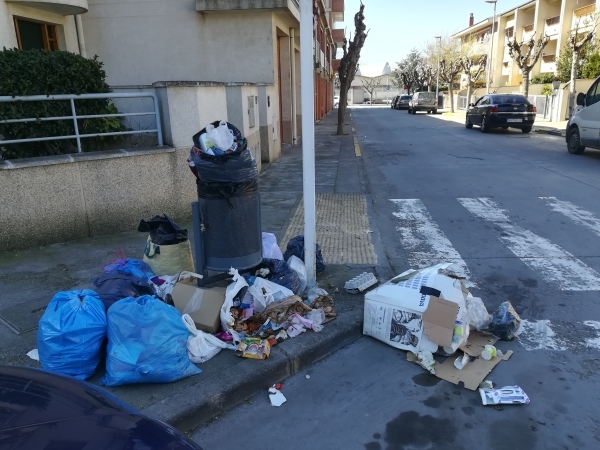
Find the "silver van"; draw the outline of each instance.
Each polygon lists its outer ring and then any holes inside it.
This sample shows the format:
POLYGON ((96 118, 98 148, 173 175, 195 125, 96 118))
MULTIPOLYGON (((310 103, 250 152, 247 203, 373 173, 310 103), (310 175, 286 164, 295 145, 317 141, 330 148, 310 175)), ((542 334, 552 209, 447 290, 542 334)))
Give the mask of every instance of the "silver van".
POLYGON ((580 154, 584 151, 586 147, 600 149, 600 76, 594 82, 586 94, 580 92, 577 97, 577 104, 580 108, 574 112, 567 124, 566 131, 566 142, 569 153, 576 154, 580 154))
POLYGON ((428 113, 432 113, 437 114, 437 100, 435 97, 435 93, 431 92, 416 92, 409 101, 408 108, 408 113, 416 114, 417 111, 427 111, 428 113))

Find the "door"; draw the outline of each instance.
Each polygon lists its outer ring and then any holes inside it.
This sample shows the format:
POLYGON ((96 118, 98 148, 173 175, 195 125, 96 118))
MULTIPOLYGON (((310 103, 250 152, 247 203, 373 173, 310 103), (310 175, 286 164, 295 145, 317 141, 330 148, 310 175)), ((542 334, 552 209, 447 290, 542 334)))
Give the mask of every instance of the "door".
POLYGON ((484 96, 478 100, 475 104, 469 111, 469 116, 471 124, 481 124, 483 112, 485 111, 485 107, 489 102, 488 97, 484 96))
POLYGON ((600 77, 587 92, 585 102, 585 107, 578 115, 580 120, 579 120, 581 140, 582 145, 593 147, 600 147, 600 77))

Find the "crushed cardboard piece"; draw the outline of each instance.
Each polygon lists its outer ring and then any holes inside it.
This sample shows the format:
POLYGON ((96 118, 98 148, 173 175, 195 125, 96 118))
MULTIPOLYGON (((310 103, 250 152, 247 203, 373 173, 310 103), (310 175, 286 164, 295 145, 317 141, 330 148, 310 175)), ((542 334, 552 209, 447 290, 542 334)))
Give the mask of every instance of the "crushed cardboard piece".
POLYGON ((431 296, 429 302, 429 304, 422 316, 424 331, 429 340, 443 347, 451 347, 454 329, 455 321, 459 311, 459 307, 457 303, 431 296))
POLYGON ((219 331, 220 325, 220 311, 225 299, 225 288, 202 288, 198 287, 195 278, 188 278, 180 280, 176 283, 171 293, 171 297, 174 305, 180 312, 189 314, 193 320, 198 330, 213 334, 219 331), (187 307, 191 304, 195 306, 191 312, 187 307))
POLYGON ((475 357, 479 357, 485 348, 486 345, 493 345, 499 340, 496 336, 482 332, 483 331, 472 330, 469 335, 467 342, 458 348, 470 356, 475 357))
POLYGON ((444 363, 435 365, 436 376, 442 379, 458 385, 460 381, 464 383, 464 387, 470 390, 475 391, 479 388, 479 384, 487 377, 492 370, 501 360, 507 361, 514 352, 508 351, 503 358, 495 357, 488 361, 481 358, 477 358, 461 370, 456 369, 454 365, 454 357, 448 357, 444 363))

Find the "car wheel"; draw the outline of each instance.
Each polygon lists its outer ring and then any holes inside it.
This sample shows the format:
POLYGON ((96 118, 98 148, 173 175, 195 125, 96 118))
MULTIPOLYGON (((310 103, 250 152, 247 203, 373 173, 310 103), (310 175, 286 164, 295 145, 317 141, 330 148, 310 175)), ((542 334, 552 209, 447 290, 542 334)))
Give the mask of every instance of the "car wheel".
POLYGON ((481 128, 481 132, 486 133, 488 133, 490 129, 485 116, 482 117, 481 128))
POLYGON ((471 123, 468 115, 466 115, 465 123, 465 127, 468 129, 472 129, 473 128, 473 124, 471 123))
POLYGON ((506 129, 510 128, 507 126, 503 126, 502 129, 506 130, 506 129))
POLYGON ((437 114, 437 109, 434 109, 433 112, 433 114, 437 114))
POLYGON ((407 108, 407 113, 410 114, 411 114, 411 109, 409 108, 411 107, 407 108))
POLYGON ((532 131, 532 127, 525 127, 521 129, 522 133, 525 133, 526 134, 531 132, 532 131))
POLYGON ((567 141, 567 145, 569 153, 574 154, 581 154, 585 149, 585 147, 581 145, 580 135, 578 127, 573 127, 569 132, 567 141))
POLYGON ((416 115, 417 114, 417 110, 415 109, 413 109, 412 112, 413 115, 416 115))
POLYGON ((428 109, 427 114, 431 114, 432 112, 433 111, 429 110, 428 109))

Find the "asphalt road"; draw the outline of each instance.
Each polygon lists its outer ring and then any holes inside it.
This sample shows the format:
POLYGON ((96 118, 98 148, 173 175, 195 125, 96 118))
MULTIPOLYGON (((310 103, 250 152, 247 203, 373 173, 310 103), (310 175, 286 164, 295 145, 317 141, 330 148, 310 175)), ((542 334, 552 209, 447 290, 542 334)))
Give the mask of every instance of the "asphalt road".
POLYGON ((278 408, 270 407, 267 391, 197 432, 194 437, 206 450, 279 447, 294 449, 512 449, 584 449, 600 447, 600 421, 597 414, 599 401, 600 341, 600 152, 587 150, 582 156, 569 155, 563 138, 511 130, 495 130, 488 134, 425 114, 411 115, 388 108, 362 107, 351 110, 372 197, 374 216, 387 258, 398 273, 410 267, 423 267, 442 261, 454 261, 467 275, 472 293, 482 298, 490 311, 508 299, 524 320, 523 334, 515 341, 497 343, 499 349, 515 351, 511 359, 498 365, 488 377, 498 386, 520 385, 530 397, 531 404, 506 406, 501 411, 482 405, 478 393, 434 378, 405 360, 406 354, 366 336, 312 368, 287 380, 282 391, 289 401, 278 408))

